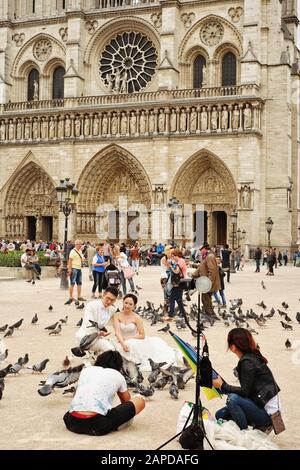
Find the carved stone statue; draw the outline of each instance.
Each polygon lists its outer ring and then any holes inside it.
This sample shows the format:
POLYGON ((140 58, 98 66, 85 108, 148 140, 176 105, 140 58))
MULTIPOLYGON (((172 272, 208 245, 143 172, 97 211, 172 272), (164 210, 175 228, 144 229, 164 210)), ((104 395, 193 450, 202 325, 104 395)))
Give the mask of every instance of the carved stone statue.
POLYGON ((197 113, 194 107, 193 107, 191 111, 190 118, 190 132, 192 133, 196 133, 197 127, 197 113))
POLYGON ((16 136, 17 140, 21 140, 22 138, 22 123, 21 119, 18 119, 17 124, 17 132, 16 136))
POLYGON ((208 114, 205 107, 202 107, 201 116, 201 131, 206 131, 208 127, 208 114))
POLYGON ((215 105, 212 110, 211 117, 211 128, 213 131, 217 130, 218 126, 218 110, 217 112, 215 105))
POLYGON ((176 132, 177 130, 177 117, 176 110, 174 108, 171 110, 170 119, 170 132, 176 132))
POLYGON ((77 116, 75 119, 74 123, 75 131, 75 137, 80 137, 81 133, 81 121, 79 117, 77 116))
POLYGON ((241 196, 242 208, 247 209, 251 208, 250 207, 250 196, 251 198, 250 188, 248 185, 244 185, 241 190, 241 196))
POLYGON ((107 135, 108 133, 108 119, 107 114, 104 114, 102 120, 102 135, 107 135))
POLYGON ((143 110, 141 111, 140 120, 140 134, 145 134, 146 132, 146 118, 145 111, 143 110))
POLYGON ((234 108, 232 115, 232 126, 233 130, 237 130, 239 127, 239 121, 240 113, 238 107, 238 105, 235 105, 234 108))
POLYGON ((165 132, 165 116, 164 111, 165 110, 161 109, 158 118, 158 130, 161 134, 165 132))
POLYGON ((37 80, 34 80, 33 85, 33 100, 35 101, 39 100, 39 84, 37 80))
POLYGON ((15 136, 14 138, 15 132, 14 133, 15 126, 12 120, 9 121, 8 135, 8 139, 10 140, 14 140, 15 136))
POLYGON ((90 120, 88 115, 86 115, 84 119, 84 136, 86 137, 90 135, 90 120))
POLYGON ((106 77, 107 82, 108 86, 108 92, 111 93, 112 93, 113 90, 114 80, 113 78, 114 76, 112 72, 110 73, 108 73, 106 77))
POLYGON ((98 136, 99 134, 99 118, 97 114, 94 115, 93 124, 93 136, 98 136))
POLYGON ((51 116, 49 124, 49 138, 51 139, 55 138, 55 124, 53 116, 51 116))
POLYGON ((58 128, 57 132, 58 138, 63 138, 64 136, 64 130, 65 132, 64 126, 65 128, 64 124, 64 120, 63 116, 60 116, 59 119, 58 124, 58 128))
POLYGON ((0 140, 3 141, 5 140, 5 123, 6 122, 2 121, 0 127, 0 140))
POLYGON ((164 195, 163 188, 159 187, 157 187, 155 191, 155 203, 161 206, 164 204, 164 195))
POLYGON ((121 132, 120 130, 121 135, 126 135, 127 133, 127 117, 125 112, 122 112, 121 115, 121 132))
POLYGON ((185 132, 186 130, 186 126, 187 116, 185 110, 186 109, 182 109, 181 111, 180 118, 180 130, 181 132, 185 132))
POLYGON ((213 193, 214 191, 215 185, 215 181, 214 177, 210 177, 212 176, 208 177, 207 181, 206 182, 206 192, 209 193, 213 193))
POLYGON ((131 112, 130 121, 130 133, 131 135, 135 135, 137 129, 136 124, 137 126, 137 120, 136 115, 134 111, 131 112))
POLYGON ((153 133, 155 128, 155 116, 153 112, 154 111, 150 111, 149 118, 149 133, 153 133))
POLYGON ((68 138, 71 136, 71 120, 69 116, 70 115, 67 115, 65 121, 65 137, 68 138))
POLYGON ((42 139, 47 139, 48 137, 48 125, 47 118, 42 118, 41 131, 41 135, 42 139))
POLYGON ((128 91, 127 87, 128 87, 127 83, 128 75, 126 70, 125 70, 121 78, 121 85, 120 92, 123 93, 127 93, 128 91))
POLYGON ((32 127, 32 131, 33 139, 35 140, 39 138, 39 124, 36 118, 34 118, 32 127))
POLYGON ((227 107, 225 106, 223 106, 223 109, 221 115, 221 129, 223 130, 227 130, 228 128, 228 114, 227 107))
POLYGON ((111 133, 112 135, 116 135, 118 131, 118 118, 116 113, 113 113, 111 120, 111 133))
POLYGON ((207 85, 207 70, 206 65, 203 65, 202 70, 202 87, 207 85))
POLYGON ((116 93, 118 93, 120 92, 121 78, 121 73, 120 69, 117 69, 115 73, 115 81, 114 90, 112 90, 116 93))
POLYGON ((244 129, 250 129, 252 126, 252 112, 250 108, 249 109, 249 104, 246 104, 246 106, 243 111, 244 121, 244 129))
POLYGON ((24 136, 25 140, 29 140, 31 137, 31 125, 29 121, 29 120, 26 119, 25 123, 25 127, 24 136))

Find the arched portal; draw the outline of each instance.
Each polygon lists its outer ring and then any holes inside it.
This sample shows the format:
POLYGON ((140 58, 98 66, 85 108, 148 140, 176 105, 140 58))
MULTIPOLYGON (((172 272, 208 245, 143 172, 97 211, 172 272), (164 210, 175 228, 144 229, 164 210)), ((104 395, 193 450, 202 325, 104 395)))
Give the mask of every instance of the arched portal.
POLYGON ((77 234, 86 239, 101 238, 107 238, 111 240, 126 240, 147 239, 150 232, 149 224, 152 195, 150 181, 142 165, 132 154, 120 146, 114 144, 107 147, 93 157, 84 169, 78 183, 79 197, 77 208, 77 234))
POLYGON ((230 225, 228 222, 228 218, 237 204, 237 191, 234 179, 229 169, 222 160, 212 153, 206 150, 203 150, 193 155, 184 163, 175 176, 171 191, 171 196, 175 196, 181 203, 192 206, 193 228, 199 241, 208 240, 211 245, 222 245, 226 243, 230 235, 230 225))
POLYGON ((54 183, 49 176, 40 166, 33 162, 29 162, 15 174, 8 189, 5 200, 4 208, 5 226, 6 236, 9 238, 16 238, 21 239, 28 238, 32 240, 50 240, 58 237, 58 205, 55 187, 54 183))

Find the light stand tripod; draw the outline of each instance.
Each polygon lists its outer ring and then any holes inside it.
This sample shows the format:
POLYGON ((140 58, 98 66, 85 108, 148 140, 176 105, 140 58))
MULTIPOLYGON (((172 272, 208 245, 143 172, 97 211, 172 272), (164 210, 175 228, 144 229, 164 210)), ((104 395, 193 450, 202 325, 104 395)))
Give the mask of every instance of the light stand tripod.
POLYGON ((200 302, 200 294, 209 292, 211 288, 211 282, 209 278, 203 277, 196 280, 196 288, 198 292, 197 328, 196 330, 191 326, 187 317, 186 313, 184 313, 185 320, 187 325, 191 331, 197 334, 197 359, 195 397, 195 402, 194 402, 189 415, 182 430, 159 447, 157 450, 160 450, 168 444, 188 430, 189 430, 190 437, 194 443, 192 450, 203 450, 203 442, 204 437, 213 451, 214 450, 206 435, 203 421, 202 410, 203 409, 200 394, 201 381, 200 364, 200 338, 203 336, 201 327, 200 318, 201 307, 200 302), (192 421, 189 426, 189 422, 192 415, 193 415, 192 421))

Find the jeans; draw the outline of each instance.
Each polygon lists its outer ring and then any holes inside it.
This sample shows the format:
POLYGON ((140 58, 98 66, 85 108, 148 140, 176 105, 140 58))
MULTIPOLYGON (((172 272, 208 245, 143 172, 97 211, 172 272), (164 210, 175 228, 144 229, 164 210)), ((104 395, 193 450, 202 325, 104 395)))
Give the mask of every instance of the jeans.
POLYGON ((174 313, 175 307, 175 302, 177 302, 181 316, 183 317, 185 312, 182 299, 183 293, 182 289, 178 287, 173 287, 171 291, 171 293, 169 301, 169 317, 171 318, 175 316, 175 311, 174 313))
POLYGON ((214 295, 214 299, 216 300, 218 304, 223 304, 223 306, 226 305, 226 300, 224 290, 219 290, 218 292, 214 292, 213 295, 214 295), (220 293, 220 298, 219 296, 220 293))
POLYGON ((254 260, 256 261, 256 272, 260 272, 260 260, 258 259, 254 260))
POLYGON ((135 260, 132 260, 132 267, 134 271, 138 274, 139 272, 139 259, 135 260))
POLYGON ((103 288, 103 286, 104 272, 101 272, 93 270, 93 272, 94 284, 92 289, 92 293, 95 293, 98 286, 98 290, 99 294, 102 292, 103 288))
POLYGON ((227 405, 223 408, 217 411, 215 417, 217 418, 215 419, 232 420, 238 425, 240 429, 247 429, 248 425, 256 427, 267 427, 271 425, 271 420, 264 408, 259 408, 253 401, 248 398, 245 398, 236 394, 229 394, 227 400, 227 405))
MULTIPOLYGON (((120 277, 122 284, 123 293, 125 296, 127 292, 126 283, 126 279, 124 275, 123 271, 120 271, 120 277)), ((134 283, 132 278, 128 279, 127 279, 129 283, 130 287, 132 291, 135 291, 135 288, 134 283)))

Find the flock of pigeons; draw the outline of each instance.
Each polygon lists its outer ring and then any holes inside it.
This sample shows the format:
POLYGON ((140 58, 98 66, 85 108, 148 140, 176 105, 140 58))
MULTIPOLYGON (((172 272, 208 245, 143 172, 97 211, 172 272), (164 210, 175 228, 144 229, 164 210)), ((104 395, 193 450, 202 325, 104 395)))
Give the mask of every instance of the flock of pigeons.
MULTIPOLYGON (((271 319, 279 317, 282 328, 286 331, 291 331, 295 322, 289 313, 289 306, 284 300, 281 304, 281 308, 276 311, 273 306, 267 314, 268 308, 263 301, 255 305, 263 310, 256 314, 252 308, 242 311, 243 300, 239 298, 230 301, 230 305, 228 309, 218 306, 218 313, 211 317, 200 311, 200 331, 214 326, 215 322, 223 322, 225 327, 245 327, 253 334, 258 334, 257 327, 262 330, 271 319)), ((156 390, 163 390, 168 384, 170 396, 174 399, 178 399, 179 391, 185 388, 186 383, 194 376, 193 372, 188 363, 184 361, 184 368, 173 364, 168 366, 165 362, 156 363, 150 359, 151 371, 147 378, 147 385, 138 365, 124 359, 122 372, 129 386, 133 387, 134 391, 148 398, 152 397, 156 390)), ((66 356, 62 369, 51 374, 44 380, 40 381, 38 392, 40 396, 48 396, 56 389, 64 389, 63 394, 74 394, 81 371, 85 364, 83 363, 75 367, 70 367, 70 359, 66 356)), ((50 359, 46 358, 35 364, 29 365, 29 357, 28 353, 21 357, 15 362, 8 363, 8 348, 3 351, 0 347, 0 401, 2 398, 5 386, 5 379, 7 375, 18 375, 22 369, 30 369, 34 373, 43 373, 50 359)), ((136 313, 153 327, 164 323, 163 317, 164 313, 162 304, 157 309, 152 302, 147 301, 145 307, 138 307, 136 313)), ((186 318, 179 317, 172 326, 179 330, 184 330, 188 327, 186 319, 190 324, 198 322, 198 305, 191 302, 186 318)), ((0 327, 0 334, 5 338, 11 338, 24 324, 24 318, 10 325, 8 323, 0 327)), ((62 333, 62 328, 69 321, 67 316, 44 328, 51 335, 58 335, 62 333)), ((90 347, 97 337, 97 332, 84 337, 79 345, 80 350, 88 353, 90 347)), ((168 322, 164 327, 156 329, 160 333, 168 333, 171 328, 168 322)), ((35 325, 40 321, 36 313, 30 322, 35 325)), ((292 342, 287 338, 285 342, 286 349, 292 348, 292 342)), ((300 325, 300 312, 297 311, 295 321, 300 325)), ((95 322, 91 322, 91 327, 101 328, 95 322)), ((78 304, 77 309, 83 309, 85 304, 78 304)), ((76 325, 81 327, 82 317, 76 325)), ((54 306, 50 305, 48 309, 51 313, 54 306)), ((265 284, 261 281, 262 288, 266 289, 265 284)), ((94 359, 91 353, 89 359, 94 359)), ((2 340, 0 335, 0 346, 2 340)), ((188 310, 187 305, 184 310, 188 310)), ((193 332, 193 336, 197 335, 193 332)))

